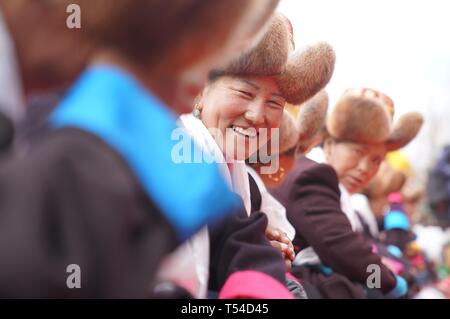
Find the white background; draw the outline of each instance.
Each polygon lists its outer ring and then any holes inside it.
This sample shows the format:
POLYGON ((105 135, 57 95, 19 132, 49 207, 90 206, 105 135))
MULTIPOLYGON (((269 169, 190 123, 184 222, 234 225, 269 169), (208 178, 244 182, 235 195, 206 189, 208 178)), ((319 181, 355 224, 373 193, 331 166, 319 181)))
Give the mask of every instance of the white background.
POLYGON ((282 0, 279 10, 289 18, 293 25, 297 48, 323 39, 333 45, 337 56, 335 72, 328 89, 332 106, 346 88, 353 87, 370 87, 388 94, 394 100, 397 116, 409 110, 419 111, 425 116, 425 125, 416 140, 405 148, 404 152, 408 157, 416 173, 423 176, 429 166, 433 164, 441 146, 450 142, 450 1, 442 0, 311 0, 282 0))

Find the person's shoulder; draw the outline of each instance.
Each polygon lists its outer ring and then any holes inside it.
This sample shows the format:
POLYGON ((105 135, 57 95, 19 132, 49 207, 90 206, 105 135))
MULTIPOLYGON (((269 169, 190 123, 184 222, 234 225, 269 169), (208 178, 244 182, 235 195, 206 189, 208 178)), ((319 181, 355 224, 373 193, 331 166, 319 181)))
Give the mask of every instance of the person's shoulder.
POLYGON ((339 189, 339 183, 336 172, 329 164, 319 163, 304 156, 302 156, 296 160, 296 162, 294 166, 286 176, 281 185, 277 188, 270 191, 278 199, 282 199, 292 192, 296 193, 299 187, 303 188, 308 186, 331 188, 336 192, 340 194, 339 189))
POLYGON ((40 140, 22 154, 16 154, 2 163, 0 169, 2 175, 8 175, 10 179, 19 180, 34 179, 41 185, 45 183, 67 183, 71 181, 79 183, 93 183, 115 185, 126 185, 135 184, 134 178, 130 178, 130 170, 126 162, 119 153, 98 137, 81 129, 73 128, 64 128, 47 132, 40 140))
POLYGON ((325 182, 326 184, 337 185, 339 184, 338 179, 336 172, 330 165, 323 163, 319 163, 312 160, 306 157, 302 157, 297 160, 297 162, 292 171, 296 181, 307 181, 318 182, 322 183, 325 182))

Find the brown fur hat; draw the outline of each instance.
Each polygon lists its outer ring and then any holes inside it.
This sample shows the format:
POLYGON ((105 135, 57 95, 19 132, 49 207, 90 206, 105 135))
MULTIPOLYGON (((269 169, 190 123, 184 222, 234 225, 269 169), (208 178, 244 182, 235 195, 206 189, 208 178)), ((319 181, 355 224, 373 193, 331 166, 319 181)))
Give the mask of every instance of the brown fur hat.
POLYGON ((281 92, 289 104, 299 105, 306 101, 326 86, 330 80, 334 70, 335 58, 335 52, 329 44, 325 43, 319 43, 297 52, 293 52, 295 45, 293 38, 293 33, 292 26, 287 18, 280 14, 275 14, 266 32, 258 44, 235 60, 226 67, 221 69, 213 70, 210 74, 210 79, 220 75, 243 76, 275 76, 276 81, 281 92))
POLYGON ((337 103, 326 121, 326 128, 329 134, 335 139, 351 141, 368 144, 372 144, 385 143, 389 151, 401 148, 410 142, 418 133, 423 123, 423 118, 419 113, 413 112, 403 115, 394 127, 392 124, 392 117, 394 113, 394 105, 391 99, 384 94, 375 90, 363 88, 365 89, 351 89, 347 90, 337 103))
POLYGON ((298 136, 299 136, 295 121, 292 115, 285 109, 283 114, 283 118, 280 126, 279 133, 279 153, 281 154, 295 147, 298 141, 298 136))
POLYGON ((298 139, 297 148, 300 152, 304 152, 312 147, 317 146, 312 144, 320 143, 321 138, 317 138, 323 130, 325 126, 325 122, 329 103, 329 97, 327 92, 323 89, 318 93, 302 105, 297 116, 296 126, 298 131, 298 139))
POLYGON ((408 144, 418 133, 423 123, 423 118, 421 114, 416 112, 411 112, 401 116, 398 120, 394 127, 388 140, 386 143, 388 151, 396 150, 401 148, 408 144))
POLYGON ((335 60, 335 53, 332 47, 328 43, 322 42, 315 45, 310 46, 303 50, 295 52, 290 56, 284 72, 277 78, 278 85, 287 102, 296 105, 302 104, 313 96, 326 86, 330 80, 334 70, 335 60))
POLYGON ((316 137, 325 125, 325 120, 327 112, 329 100, 327 92, 325 90, 321 90, 320 92, 303 104, 299 106, 295 106, 288 104, 285 109, 281 125, 280 126, 280 153, 285 152, 295 147, 302 152, 310 148, 312 143, 316 140, 316 137))
POLYGON ((254 46, 233 60, 225 67, 211 71, 210 77, 225 75, 238 76, 272 76, 281 74, 284 70, 290 50, 290 45, 291 38, 289 21, 282 15, 277 13, 273 16, 259 42, 254 46))

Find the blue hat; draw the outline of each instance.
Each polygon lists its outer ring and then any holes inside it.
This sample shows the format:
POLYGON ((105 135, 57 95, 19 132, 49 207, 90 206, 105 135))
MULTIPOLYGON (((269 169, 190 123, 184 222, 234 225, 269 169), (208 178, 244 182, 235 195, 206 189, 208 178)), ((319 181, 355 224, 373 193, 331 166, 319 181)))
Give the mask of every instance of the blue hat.
POLYGON ((400 229, 407 231, 411 230, 410 229, 410 223, 407 217, 403 212, 399 211, 390 211, 384 218, 384 226, 385 230, 400 229))

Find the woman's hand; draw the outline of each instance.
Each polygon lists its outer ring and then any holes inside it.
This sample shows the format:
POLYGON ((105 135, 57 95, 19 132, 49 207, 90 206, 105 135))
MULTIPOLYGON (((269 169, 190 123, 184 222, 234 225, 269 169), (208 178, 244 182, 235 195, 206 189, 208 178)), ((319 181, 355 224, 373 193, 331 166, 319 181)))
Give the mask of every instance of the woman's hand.
POLYGON ((266 236, 270 242, 272 246, 280 251, 285 261, 288 273, 291 269, 292 263, 295 257, 295 254, 292 242, 291 242, 286 233, 279 230, 270 226, 268 226, 266 230, 266 236))

